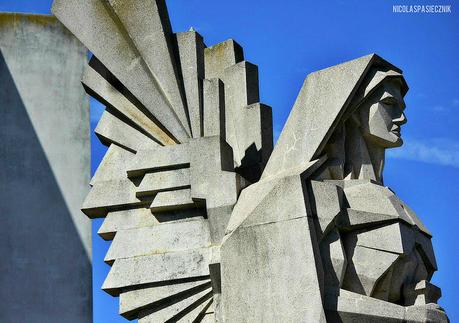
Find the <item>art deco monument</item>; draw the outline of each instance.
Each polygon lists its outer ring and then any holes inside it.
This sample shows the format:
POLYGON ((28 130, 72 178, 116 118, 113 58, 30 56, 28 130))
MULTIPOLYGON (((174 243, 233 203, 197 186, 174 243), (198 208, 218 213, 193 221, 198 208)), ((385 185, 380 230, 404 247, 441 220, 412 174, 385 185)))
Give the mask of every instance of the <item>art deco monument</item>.
POLYGON ((105 239, 113 241, 105 259, 111 268, 102 288, 113 296, 119 296, 120 315, 143 322, 448 322, 445 312, 436 304, 441 290, 429 282, 437 268, 430 233, 411 209, 383 184, 385 150, 402 145, 400 128, 406 122, 403 98, 408 88, 400 70, 376 55, 370 55, 310 74, 307 78, 276 146, 273 150, 271 107, 259 103, 257 67, 244 60, 242 48, 232 40, 208 47, 196 31, 172 33, 165 2, 160 0, 55 0, 52 12, 94 55, 85 70, 82 82, 87 92, 107 107, 96 129, 97 135, 109 149, 91 182, 92 188, 83 205, 83 210, 88 216, 106 218, 98 233, 105 239))

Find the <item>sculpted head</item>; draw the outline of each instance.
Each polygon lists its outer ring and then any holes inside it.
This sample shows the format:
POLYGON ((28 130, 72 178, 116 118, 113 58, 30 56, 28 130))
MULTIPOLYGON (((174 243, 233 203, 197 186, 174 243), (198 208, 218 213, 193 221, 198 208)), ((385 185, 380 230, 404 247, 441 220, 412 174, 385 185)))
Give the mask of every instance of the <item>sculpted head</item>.
POLYGON ((401 128, 407 121, 404 113, 405 107, 404 97, 408 88, 402 75, 396 71, 373 69, 367 76, 351 99, 347 108, 343 108, 343 114, 336 126, 332 135, 328 141, 324 151, 329 159, 329 170, 333 179, 370 179, 382 183, 382 176, 385 158, 385 149, 399 147, 404 143, 401 136, 401 128))
POLYGON ((395 78, 385 80, 380 86, 378 86, 375 90, 362 104, 359 110, 359 116, 362 134, 366 141, 382 148, 390 148, 402 146, 403 142, 401 136, 401 126, 407 122, 404 112, 405 104, 402 93, 402 84, 400 79, 395 78))

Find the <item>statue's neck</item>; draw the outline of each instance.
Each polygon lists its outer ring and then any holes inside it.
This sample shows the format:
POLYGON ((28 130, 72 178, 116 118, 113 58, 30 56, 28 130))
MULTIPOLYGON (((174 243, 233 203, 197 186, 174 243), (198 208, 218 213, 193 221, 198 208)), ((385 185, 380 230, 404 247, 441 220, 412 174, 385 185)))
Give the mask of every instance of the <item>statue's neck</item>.
POLYGON ((385 157, 385 148, 376 145, 363 137, 358 127, 354 127, 347 130, 348 137, 346 150, 347 178, 352 179, 366 179, 375 181, 379 183, 383 184, 383 172, 385 157))
POLYGON ((373 169, 375 178, 376 181, 382 184, 383 184, 383 173, 385 161, 385 152, 386 148, 374 145, 374 144, 366 142, 366 145, 373 169))

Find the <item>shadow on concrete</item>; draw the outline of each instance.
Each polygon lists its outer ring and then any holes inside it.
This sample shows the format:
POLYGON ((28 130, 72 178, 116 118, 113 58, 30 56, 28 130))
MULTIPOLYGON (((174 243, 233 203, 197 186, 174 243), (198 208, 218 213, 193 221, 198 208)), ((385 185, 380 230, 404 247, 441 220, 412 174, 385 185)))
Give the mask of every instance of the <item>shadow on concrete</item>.
POLYGON ((91 277, 92 267, 83 244, 73 223, 71 215, 27 112, 2 53, 0 52, 0 193, 0 253, 2 257, 0 264, 0 322, 6 323, 21 322, 86 322, 88 318, 92 318, 92 296, 91 277))

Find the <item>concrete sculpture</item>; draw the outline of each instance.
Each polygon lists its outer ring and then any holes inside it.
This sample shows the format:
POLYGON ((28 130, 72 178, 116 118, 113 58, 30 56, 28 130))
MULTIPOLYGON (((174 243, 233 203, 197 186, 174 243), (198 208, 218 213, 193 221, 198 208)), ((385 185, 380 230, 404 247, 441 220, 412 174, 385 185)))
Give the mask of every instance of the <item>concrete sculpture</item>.
POLYGON ((259 102, 257 66, 244 61, 242 48, 232 40, 210 47, 206 46, 201 35, 192 30, 173 34, 164 0, 105 1, 55 0, 52 12, 95 54, 86 69, 82 82, 88 93, 107 106, 95 132, 109 149, 91 182, 92 188, 83 205, 83 211, 90 217, 106 217, 98 233, 105 239, 113 241, 105 259, 112 267, 102 288, 120 299, 120 315, 143 323, 173 321, 196 322, 447 322, 446 314, 435 304, 441 291, 429 282, 436 266, 429 233, 411 209, 383 184, 384 149, 401 146, 400 127, 405 121, 403 97, 407 87, 400 70, 377 56, 371 55, 314 73, 308 76, 277 144, 273 151, 271 109, 259 102))

